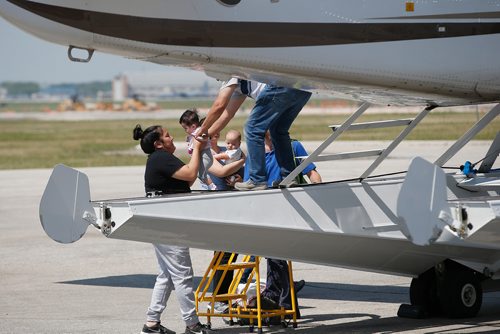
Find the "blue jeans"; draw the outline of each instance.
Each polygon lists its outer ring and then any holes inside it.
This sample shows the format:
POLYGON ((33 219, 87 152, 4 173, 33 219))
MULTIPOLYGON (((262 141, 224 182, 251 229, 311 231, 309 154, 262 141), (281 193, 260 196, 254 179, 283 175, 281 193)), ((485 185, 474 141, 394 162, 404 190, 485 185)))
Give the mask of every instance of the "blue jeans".
POLYGON ((289 134, 289 130, 293 122, 309 99, 312 93, 295 89, 267 85, 258 97, 245 126, 245 135, 247 143, 248 156, 246 163, 248 164, 249 178, 255 183, 262 183, 267 181, 265 161, 265 150, 264 141, 265 131, 270 130, 271 136, 277 161, 281 169, 281 173, 282 177, 286 177, 295 168, 292 148, 289 134))

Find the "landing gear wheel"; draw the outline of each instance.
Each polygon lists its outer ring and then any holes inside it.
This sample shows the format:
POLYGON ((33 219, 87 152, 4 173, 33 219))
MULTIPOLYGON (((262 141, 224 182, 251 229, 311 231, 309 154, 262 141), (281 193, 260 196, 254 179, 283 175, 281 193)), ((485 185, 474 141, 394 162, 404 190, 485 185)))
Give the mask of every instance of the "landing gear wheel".
POLYGON ((464 318, 475 317, 479 311, 482 303, 482 286, 479 278, 473 271, 466 268, 455 268, 448 271, 445 278, 441 283, 439 289, 439 300, 444 312, 448 317, 455 318, 464 318))

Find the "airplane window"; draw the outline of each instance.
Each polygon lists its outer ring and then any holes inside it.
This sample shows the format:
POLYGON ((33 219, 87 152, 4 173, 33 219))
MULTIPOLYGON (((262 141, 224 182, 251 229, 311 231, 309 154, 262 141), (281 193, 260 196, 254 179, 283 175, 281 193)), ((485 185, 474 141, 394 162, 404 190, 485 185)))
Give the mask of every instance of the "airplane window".
POLYGON ((237 5, 242 0, 216 0, 220 3, 224 5, 231 6, 237 5))

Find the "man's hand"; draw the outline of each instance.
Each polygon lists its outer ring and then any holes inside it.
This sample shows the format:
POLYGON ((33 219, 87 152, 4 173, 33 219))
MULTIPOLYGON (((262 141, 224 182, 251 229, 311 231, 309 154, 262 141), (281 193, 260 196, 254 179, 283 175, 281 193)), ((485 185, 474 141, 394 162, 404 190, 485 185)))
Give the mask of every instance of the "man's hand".
POLYGON ((197 149, 197 150, 201 151, 204 146, 207 142, 208 140, 208 136, 206 136, 206 139, 202 139, 204 138, 200 136, 195 136, 196 140, 194 141, 193 142, 193 149, 197 149))
POLYGON ((202 128, 201 127, 198 133, 195 137, 195 139, 199 142, 205 142, 209 140, 210 139, 207 132, 204 132, 202 128))

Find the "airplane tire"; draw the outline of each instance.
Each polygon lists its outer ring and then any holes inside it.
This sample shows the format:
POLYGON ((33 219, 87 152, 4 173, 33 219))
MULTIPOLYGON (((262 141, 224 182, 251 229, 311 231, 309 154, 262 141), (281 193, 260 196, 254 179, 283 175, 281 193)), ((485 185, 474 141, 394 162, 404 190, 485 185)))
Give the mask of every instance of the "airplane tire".
POLYGON ((437 289, 436 276, 434 268, 432 268, 417 277, 412 279, 410 287, 410 301, 412 305, 422 307, 425 313, 430 316, 433 316, 441 314, 441 310, 438 296, 437 295, 437 289))
POLYGON ((439 287, 439 298, 441 306, 445 314, 451 318, 466 318, 475 317, 479 311, 482 303, 482 286, 480 281, 473 271, 464 268, 460 270, 453 270, 447 273, 446 278, 439 287))

